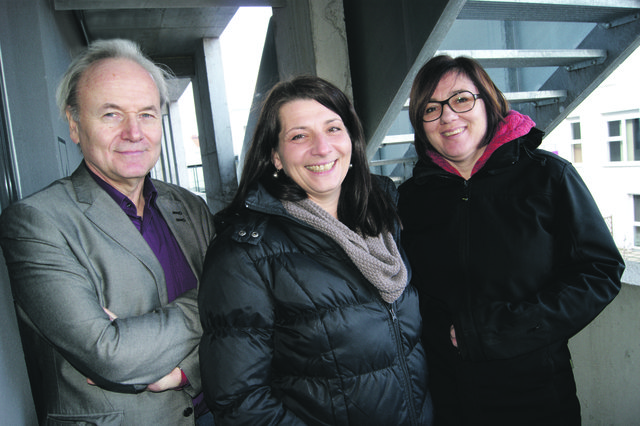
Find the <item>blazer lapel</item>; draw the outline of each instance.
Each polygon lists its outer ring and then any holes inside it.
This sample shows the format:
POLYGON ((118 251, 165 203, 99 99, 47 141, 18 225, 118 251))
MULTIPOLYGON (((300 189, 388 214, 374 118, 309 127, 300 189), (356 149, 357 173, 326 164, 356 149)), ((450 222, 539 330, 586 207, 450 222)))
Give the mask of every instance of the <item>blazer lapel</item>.
POLYGON ((156 201, 158 207, 169 228, 185 256, 191 268, 199 281, 199 275, 198 268, 193 263, 194 256, 191 255, 192 248, 197 247, 196 241, 196 236, 194 233, 194 226, 189 218, 185 207, 181 201, 167 195, 159 192, 156 201))
POLYGON ((96 183, 87 170, 84 162, 76 169, 71 178, 79 203, 86 204, 85 216, 107 235, 117 244, 129 252, 147 267, 154 277, 160 301, 167 304, 167 292, 164 272, 160 263, 147 243, 128 217, 107 193, 96 183))

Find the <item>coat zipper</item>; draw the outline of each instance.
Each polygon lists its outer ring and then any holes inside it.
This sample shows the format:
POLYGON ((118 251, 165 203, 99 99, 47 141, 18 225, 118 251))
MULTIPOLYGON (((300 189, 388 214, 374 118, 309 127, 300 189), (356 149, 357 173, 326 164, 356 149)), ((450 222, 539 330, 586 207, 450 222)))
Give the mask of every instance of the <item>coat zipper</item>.
POLYGON ((461 196, 463 214, 462 218, 463 220, 463 224, 460 235, 461 241, 461 253, 460 253, 464 270, 465 270, 468 265, 469 257, 469 231, 470 227, 469 225, 470 215, 469 213, 470 209, 469 202, 470 194, 469 181, 464 179, 463 184, 462 198, 461 196))
MULTIPOLYGON (((461 251, 460 255, 462 272, 463 273, 462 284, 468 288, 458 288, 459 294, 471 294, 469 275, 470 251, 470 203, 470 185, 468 180, 464 180, 461 200, 462 204, 461 208, 462 212, 461 216, 462 222, 460 237, 460 245, 461 251)), ((462 306, 469 308, 469 295, 461 300, 462 306)), ((465 350, 460 338, 458 341, 458 356, 461 356, 461 351, 465 350)), ((456 336, 465 336, 465 330, 456 329, 456 336)))
POLYGON ((389 310, 393 326, 394 334, 399 354, 399 361, 403 376, 403 385, 407 391, 411 420, 411 425, 418 425, 417 418, 417 413, 414 404, 414 397, 412 389, 410 376, 405 354, 404 355, 399 323, 394 306, 395 302, 391 304, 387 304, 388 310, 389 310))

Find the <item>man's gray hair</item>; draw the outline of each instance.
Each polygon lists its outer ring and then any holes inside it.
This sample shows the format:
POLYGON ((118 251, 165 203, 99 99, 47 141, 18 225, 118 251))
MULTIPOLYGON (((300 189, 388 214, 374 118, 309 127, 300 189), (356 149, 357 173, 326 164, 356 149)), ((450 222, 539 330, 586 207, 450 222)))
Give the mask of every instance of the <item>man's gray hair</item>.
POLYGON ((56 94, 56 99, 61 115, 65 118, 67 107, 75 121, 79 121, 79 109, 77 91, 78 84, 85 72, 94 64, 104 59, 127 59, 136 63, 149 72, 159 91, 161 106, 166 105, 169 101, 169 96, 167 80, 172 77, 171 73, 153 62, 143 54, 138 45, 133 41, 122 39, 111 39, 109 40, 98 40, 90 44, 87 49, 73 60, 58 86, 56 94))

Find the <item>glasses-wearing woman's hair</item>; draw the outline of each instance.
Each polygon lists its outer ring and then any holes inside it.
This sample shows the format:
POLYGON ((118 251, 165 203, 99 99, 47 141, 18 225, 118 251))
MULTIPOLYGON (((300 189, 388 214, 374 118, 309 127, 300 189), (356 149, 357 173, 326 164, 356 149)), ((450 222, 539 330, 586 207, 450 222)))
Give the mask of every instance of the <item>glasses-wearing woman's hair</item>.
POLYGON ((244 201, 250 189, 260 182, 271 195, 280 200, 297 201, 307 198, 308 194, 282 171, 275 176, 276 169, 272 162, 272 154, 278 147, 281 129, 280 110, 283 105, 296 100, 314 100, 340 116, 347 130, 352 143, 351 166, 342 184, 338 208, 338 218, 347 226, 368 235, 376 235, 385 230, 392 230, 395 209, 386 196, 380 196, 381 191, 372 191, 373 184, 368 166, 363 128, 352 104, 342 91, 327 81, 315 76, 300 76, 288 81, 278 83, 271 89, 262 106, 250 148, 247 153, 238 190, 227 210, 236 212, 244 207, 244 201))
POLYGON ((431 59, 420 69, 415 78, 411 89, 409 111, 410 120, 414 129, 416 150, 419 157, 424 160, 426 156, 426 151, 434 149, 426 136, 423 120, 426 108, 441 79, 450 72, 459 73, 468 77, 477 88, 478 97, 484 102, 487 115, 487 132, 480 146, 488 145, 494 134, 498 125, 508 113, 510 109, 508 102, 502 93, 493 82, 487 73, 479 63, 473 59, 461 56, 456 58, 446 55, 440 55, 431 59))

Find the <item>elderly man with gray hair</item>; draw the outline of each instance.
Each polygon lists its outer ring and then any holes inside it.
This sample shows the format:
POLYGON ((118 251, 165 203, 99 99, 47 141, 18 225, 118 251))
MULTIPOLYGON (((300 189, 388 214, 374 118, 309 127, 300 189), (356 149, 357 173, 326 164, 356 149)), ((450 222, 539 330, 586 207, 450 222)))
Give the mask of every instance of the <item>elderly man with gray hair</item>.
POLYGON ((84 160, 71 176, 56 181, 43 190, 6 208, 0 219, 0 242, 7 262, 39 424, 152 425, 212 424, 212 419, 201 402, 198 351, 201 329, 197 308, 197 290, 205 251, 214 234, 213 219, 204 201, 187 190, 150 178, 149 173, 160 157, 162 132, 162 108, 167 101, 167 74, 143 55, 135 43, 125 40, 96 41, 71 64, 58 89, 58 105, 68 121, 71 139, 80 147, 84 160))

